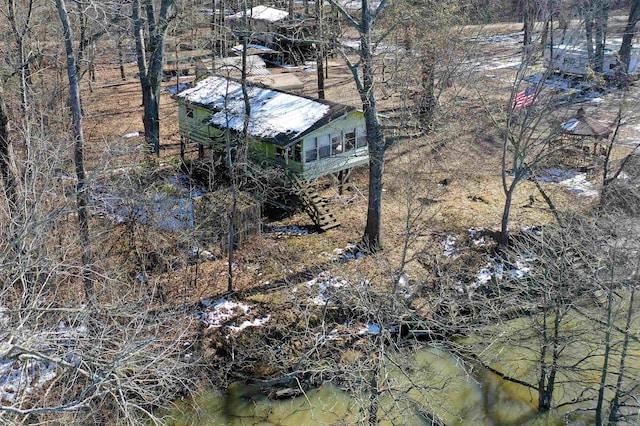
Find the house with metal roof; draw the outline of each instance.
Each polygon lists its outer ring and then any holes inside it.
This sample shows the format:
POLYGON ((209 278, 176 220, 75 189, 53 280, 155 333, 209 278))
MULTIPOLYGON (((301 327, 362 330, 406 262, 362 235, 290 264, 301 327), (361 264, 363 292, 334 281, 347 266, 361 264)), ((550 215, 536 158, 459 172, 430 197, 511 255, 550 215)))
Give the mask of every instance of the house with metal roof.
MULTIPOLYGON (((591 62, 586 47, 579 45, 571 45, 561 44, 559 45, 546 45, 543 54, 544 66, 556 72, 573 75, 582 76, 588 75, 591 70, 591 62)), ((614 76, 619 65, 618 52, 610 47, 605 47, 603 57, 602 74, 609 76, 614 76)), ((631 54, 628 70, 629 75, 637 73, 640 65, 640 56, 637 49, 633 49, 631 54)))
MULTIPOLYGON (((248 132, 250 139, 249 148, 252 156, 282 166, 302 180, 309 180, 369 163, 364 114, 354 107, 250 84, 247 88, 250 101, 250 112, 248 132)), ((245 106, 240 81, 219 76, 212 76, 175 95, 179 102, 179 123, 183 144, 196 143, 207 149, 216 145, 223 146, 226 142, 226 131, 238 136, 242 131, 245 115, 245 106)))
MULTIPOLYGON (((369 161, 364 115, 357 108, 329 101, 294 94, 249 83, 246 88, 250 102, 250 111, 248 123, 248 150, 250 157, 259 164, 282 167, 303 193, 301 197, 314 221, 324 230, 337 225, 337 221, 331 218, 331 224, 326 223, 330 214, 321 204, 320 199, 308 185, 300 182, 309 182, 326 175, 348 171, 369 161)), ((242 134, 245 117, 245 106, 241 82, 221 76, 210 76, 176 95, 179 105, 179 124, 181 136, 181 153, 185 152, 187 143, 198 144, 200 156, 204 156, 204 149, 223 148, 231 136, 236 137, 242 134)))

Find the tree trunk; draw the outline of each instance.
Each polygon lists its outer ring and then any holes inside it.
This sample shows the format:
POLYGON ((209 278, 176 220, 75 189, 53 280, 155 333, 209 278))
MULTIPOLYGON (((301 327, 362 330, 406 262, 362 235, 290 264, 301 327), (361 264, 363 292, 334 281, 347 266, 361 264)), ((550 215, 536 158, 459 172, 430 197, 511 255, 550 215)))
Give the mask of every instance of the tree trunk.
POLYGON ((374 253, 382 249, 381 228, 382 198, 384 165, 385 142, 380 123, 378 119, 375 92, 375 73, 373 63, 373 54, 371 42, 371 26, 373 19, 369 6, 368 0, 362 0, 362 20, 360 26, 360 36, 361 40, 360 53, 362 64, 362 84, 359 88, 359 92, 363 106, 369 154, 369 188, 367 218, 363 239, 363 244, 366 250, 374 253))
POLYGON ((622 393, 622 387, 626 371, 625 367, 626 363, 626 357, 628 352, 631 329, 633 314, 633 305, 635 294, 635 287, 632 287, 625 326, 622 351, 620 357, 620 363, 614 396, 611 401, 608 420, 608 424, 612 425, 617 423, 620 406, 620 397, 622 393))
POLYGON ((424 129, 428 129, 430 127, 436 106, 435 89, 435 53, 431 46, 427 46, 421 60, 421 91, 418 109, 418 115, 421 127, 424 129))
POLYGON ((0 93, 0 173, 9 208, 9 212, 12 218, 16 215, 18 203, 17 196, 17 183, 11 167, 11 140, 9 134, 9 123, 5 105, 2 93, 0 93))
MULTIPOLYGON (((228 259, 228 286, 227 291, 233 291, 234 278, 233 271, 234 254, 237 243, 238 194, 240 187, 240 181, 246 170, 246 152, 249 137, 248 132, 250 123, 251 109, 251 104, 247 86, 247 63, 248 31, 245 31, 242 40, 242 48, 241 83, 245 112, 241 139, 232 146, 230 136, 227 137, 226 151, 227 165, 232 185, 232 207, 229 218, 228 259)), ((243 17, 243 22, 245 29, 248 24, 246 1, 243 6, 244 10, 243 17)))
POLYGON ((503 247, 507 247, 509 243, 509 232, 508 228, 510 217, 510 212, 512 205, 512 201, 516 186, 516 182, 514 181, 505 194, 505 201, 501 223, 501 244, 503 247))
POLYGON ((70 104, 73 125, 72 130, 74 141, 74 160, 77 179, 76 192, 78 212, 80 242, 82 250, 83 276, 87 300, 93 300, 93 278, 91 272, 91 253, 89 227, 88 198, 83 152, 84 140, 80 93, 71 26, 64 0, 56 0, 57 8, 64 32, 67 61, 67 71, 69 83, 70 104))
POLYGON ((601 372, 601 378, 598 393, 597 403, 595 411, 595 426, 601 426, 603 423, 603 418, 604 396, 610 360, 611 342, 611 334, 613 322, 613 299, 614 291, 612 282, 609 282, 607 308, 607 316, 605 336, 605 351, 603 355, 603 364, 601 372))
POLYGON ((145 140, 155 155, 159 157, 160 145, 160 117, 159 113, 162 75, 165 49, 164 43, 169 22, 173 18, 169 15, 173 12, 174 0, 162 0, 159 15, 156 22, 153 0, 145 0, 145 6, 147 25, 147 31, 149 39, 145 50, 145 43, 142 20, 140 13, 140 0, 134 0, 132 6, 132 15, 134 23, 134 35, 136 42, 136 54, 141 86, 143 105, 143 121, 145 132, 145 140))
POLYGON ((606 46, 606 37, 608 18, 609 6, 607 1, 600 3, 595 18, 595 46, 594 69, 597 72, 602 73, 603 71, 605 44, 606 46))
POLYGON ((378 426, 378 410, 380 394, 380 390, 378 384, 380 373, 380 361, 381 360, 377 359, 371 376, 369 385, 370 391, 368 412, 369 416, 368 421, 370 426, 378 426))
POLYGON ((20 84, 21 104, 22 113, 26 114, 28 109, 29 101, 29 89, 31 85, 30 57, 26 53, 25 42, 30 30, 30 22, 33 6, 33 0, 29 1, 26 14, 21 20, 23 24, 22 30, 18 26, 14 0, 7 0, 7 18, 11 26, 13 34, 15 38, 16 46, 16 50, 18 54, 20 63, 19 65, 20 84))
POLYGON ((636 29, 635 28, 637 23, 640 18, 640 1, 634 0, 632 4, 627 24, 624 32, 621 46, 619 52, 620 63, 622 64, 624 73, 628 73, 628 70, 630 62, 632 43, 634 37, 636 33, 636 29))
POLYGON ((589 10, 585 12, 584 18, 585 24, 586 42, 588 60, 593 67, 595 63, 594 50, 594 28, 593 13, 589 10))
POLYGON ((547 377, 547 360, 546 362, 548 342, 547 329, 547 319, 548 315, 547 308, 543 310, 542 317, 543 322, 542 327, 542 337, 541 335, 542 343, 540 349, 540 373, 538 379, 538 392, 539 396, 538 407, 538 411, 542 413, 548 411, 550 406, 551 400, 548 396, 546 387, 547 377))
POLYGON ((523 44, 525 48, 530 45, 532 41, 532 37, 534 29, 535 21, 535 4, 536 3, 532 4, 532 0, 525 0, 524 12, 523 19, 523 30, 524 34, 523 39, 523 44))
POLYGON ((126 80, 126 76, 125 72, 123 56, 122 45, 122 37, 119 35, 117 35, 116 42, 116 47, 118 55, 118 61, 120 73, 120 76, 123 81, 126 80))
MULTIPOLYGON (((324 67, 323 68, 324 60, 324 49, 322 43, 322 7, 321 0, 315 0, 315 13, 316 27, 318 31, 318 39, 319 41, 316 47, 317 80, 317 89, 319 99, 325 99, 325 90, 324 67)), ((308 8, 308 1, 307 6, 308 8)))

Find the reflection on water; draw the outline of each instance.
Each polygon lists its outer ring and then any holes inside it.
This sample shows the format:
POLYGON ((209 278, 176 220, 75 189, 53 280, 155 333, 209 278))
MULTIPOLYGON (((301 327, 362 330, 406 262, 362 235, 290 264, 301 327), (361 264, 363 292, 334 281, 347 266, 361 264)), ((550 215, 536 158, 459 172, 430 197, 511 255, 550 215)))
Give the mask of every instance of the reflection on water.
MULTIPOLYGON (((515 393, 509 385, 490 373, 470 373, 448 353, 434 349, 421 349, 412 354, 410 368, 400 370, 392 361, 387 367, 384 389, 378 413, 381 425, 432 425, 431 413, 448 425, 563 425, 562 416, 553 413, 544 417, 536 417, 535 405, 538 395, 515 393)), ((191 401, 180 402, 168 421, 174 425, 344 425, 364 424, 368 422, 368 395, 348 393, 329 383, 325 383, 319 388, 307 391, 305 395, 287 400, 269 400, 257 391, 242 385, 231 386, 226 395, 211 391, 191 401)))

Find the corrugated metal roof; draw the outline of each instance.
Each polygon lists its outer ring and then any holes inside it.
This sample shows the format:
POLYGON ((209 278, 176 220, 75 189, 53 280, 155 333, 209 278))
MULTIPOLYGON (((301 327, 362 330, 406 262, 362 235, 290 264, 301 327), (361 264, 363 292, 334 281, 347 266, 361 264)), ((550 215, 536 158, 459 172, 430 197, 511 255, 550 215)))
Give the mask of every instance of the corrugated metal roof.
MULTIPOLYGON (((266 88, 258 85, 248 85, 247 89, 250 99, 251 111, 249 125, 249 134, 257 138, 270 140, 279 145, 285 146, 333 120, 357 109, 356 108, 327 101, 288 93, 278 90, 266 88)), ((241 84, 236 80, 218 76, 211 76, 199 82, 195 86, 175 95, 184 101, 202 106, 212 111, 207 123, 220 128, 228 128, 240 133, 243 127, 245 110, 241 84)))
POLYGON ((576 117, 569 120, 561 125, 566 134, 577 136, 594 137, 607 137, 611 132, 611 128, 605 124, 587 116, 582 108, 580 108, 577 113, 576 117))

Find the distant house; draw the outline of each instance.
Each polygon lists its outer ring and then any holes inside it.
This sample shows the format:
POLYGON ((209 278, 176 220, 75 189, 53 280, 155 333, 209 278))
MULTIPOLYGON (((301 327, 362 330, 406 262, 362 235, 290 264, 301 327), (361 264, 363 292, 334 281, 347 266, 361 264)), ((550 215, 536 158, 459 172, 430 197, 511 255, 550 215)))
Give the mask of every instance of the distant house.
MULTIPOLYGON (((292 94, 251 84, 248 88, 251 108, 248 132, 250 137, 249 150, 251 156, 261 163, 281 166, 303 181, 309 181, 325 175, 347 170, 368 163, 369 159, 363 113, 354 107, 319 99, 292 94)), ((176 94, 179 103, 179 123, 183 153, 187 144, 194 143, 203 149, 225 146, 227 132, 237 136, 242 131, 245 113, 241 84, 236 80, 218 76, 211 76, 199 82, 193 87, 176 94)))
MULTIPOLYGON (((299 65, 315 58, 316 20, 290 16, 289 12, 261 5, 246 10, 246 17, 248 21, 250 32, 250 41, 255 49, 260 45, 269 50, 258 53, 273 61, 299 65), (273 55, 274 50, 277 54, 273 55)), ((233 31, 238 37, 246 32, 244 25, 244 10, 233 15, 226 17, 233 31)), ((332 17, 325 17, 325 21, 328 26, 332 17)))
MULTIPOLYGON (((247 10, 246 15, 249 22, 252 34, 252 39, 259 41, 268 46, 274 45, 274 35, 277 34, 279 24, 287 20, 289 16, 289 12, 265 6, 259 5, 247 10)), ((227 17, 232 29, 236 31, 244 31, 244 12, 242 11, 227 17)))
MULTIPOLYGON (((549 45, 545 46, 544 55, 544 65, 555 71, 567 74, 582 76, 587 75, 590 69, 590 64, 588 54, 586 48, 579 46, 573 46, 561 44, 553 46, 549 45)), ((603 74, 609 76, 614 76, 618 64, 618 56, 617 51, 606 47, 604 54, 603 67, 603 74)), ((631 55, 628 73, 632 74, 638 71, 640 56, 636 50, 631 55)))

